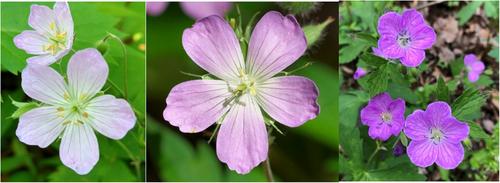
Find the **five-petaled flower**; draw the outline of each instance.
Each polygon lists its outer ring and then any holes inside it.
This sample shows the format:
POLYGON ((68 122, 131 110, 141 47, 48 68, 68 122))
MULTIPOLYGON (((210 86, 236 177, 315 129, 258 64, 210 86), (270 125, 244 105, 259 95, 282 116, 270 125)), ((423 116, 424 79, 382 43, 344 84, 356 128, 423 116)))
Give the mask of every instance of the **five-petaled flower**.
POLYGON ((67 2, 56 2, 54 6, 53 10, 46 6, 32 5, 29 17, 28 24, 35 30, 25 30, 14 38, 14 44, 19 48, 24 50, 29 54, 37 55, 27 59, 28 64, 34 64, 49 65, 60 59, 70 51, 73 43, 73 37, 74 33, 73 26, 73 21, 69 7, 67 2))
POLYGON ((166 100, 166 107, 163 114, 165 119, 172 125, 179 127, 180 131, 187 133, 193 133, 203 131, 216 122, 221 125, 217 137, 216 148, 218 158, 232 169, 241 174, 247 173, 267 158, 268 148, 268 136, 261 108, 275 120, 287 126, 296 127, 317 116, 319 112, 319 107, 317 103, 318 90, 314 82, 308 78, 297 76, 274 76, 297 60, 305 51, 307 47, 305 36, 303 31, 294 17, 290 15, 284 16, 278 12, 272 11, 265 14, 255 27, 250 39, 246 61, 244 60, 238 39, 230 25, 219 16, 210 16, 199 20, 192 27, 184 31, 182 40, 183 46, 187 53, 194 62, 220 80, 197 80, 187 81, 177 85, 170 92, 166 100))
POLYGON ((118 99, 111 95, 96 95, 107 81, 108 71, 108 66, 101 54, 95 49, 86 49, 77 52, 72 56, 68 64, 67 75, 68 85, 62 76, 49 66, 33 64, 26 67, 22 72, 22 88, 28 96, 43 103, 41 107, 33 109, 23 114, 20 118, 16 134, 21 141, 29 145, 35 145, 44 148, 51 144, 57 137, 62 136, 59 153, 62 163, 80 174, 86 174, 92 169, 99 159, 99 149, 94 130, 112 139, 121 139, 135 125, 136 117, 128 102, 122 99, 118 99))
POLYGON ((422 15, 417 11, 413 9, 403 11, 402 16, 395 12, 390 12, 386 13, 379 18, 377 30, 380 35, 378 43, 379 54, 389 59, 399 59, 404 66, 409 67, 416 67, 421 64, 425 57, 425 49, 431 48, 436 39, 436 34, 432 28, 426 24, 422 15))
POLYGON ((386 141, 391 135, 398 136, 403 128, 404 122, 405 105, 405 101, 399 98, 393 101, 391 97, 388 93, 381 93, 374 97, 369 101, 367 106, 362 109, 360 113, 360 118, 363 125, 369 126, 368 132, 370 137, 377 140, 386 141))
POLYGON ((477 59, 475 55, 473 54, 466 54, 464 58, 464 64, 468 73, 468 80, 471 82, 476 82, 479 78, 483 71, 484 71, 485 67, 484 63, 481 60, 477 59))
POLYGON ((428 105, 426 111, 417 110, 408 116, 405 123, 404 134, 413 141, 408 144, 407 153, 412 163, 420 167, 426 167, 431 166, 434 162, 441 167, 445 169, 453 169, 457 167, 464 158, 464 150, 461 143, 469 134, 469 128, 467 124, 459 121, 454 117, 452 116, 452 112, 450 107, 447 103, 438 101, 428 105))

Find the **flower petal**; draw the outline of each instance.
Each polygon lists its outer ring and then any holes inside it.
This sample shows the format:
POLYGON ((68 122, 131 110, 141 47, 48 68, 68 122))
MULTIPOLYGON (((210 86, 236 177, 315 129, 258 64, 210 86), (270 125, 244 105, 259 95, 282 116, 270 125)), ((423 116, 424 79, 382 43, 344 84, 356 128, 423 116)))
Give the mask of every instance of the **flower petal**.
POLYGON ((405 50, 405 56, 401 58, 401 62, 404 66, 409 67, 416 67, 420 65, 423 61, 425 58, 425 51, 423 50, 416 49, 412 48, 408 48, 406 49, 405 50))
POLYGON ((425 25, 425 22, 423 17, 422 14, 414 9, 407 9, 409 10, 405 10, 402 14, 402 20, 401 18, 402 23, 402 26, 407 28, 410 29, 419 26, 423 24, 425 25))
POLYGON ((419 141, 423 140, 428 139, 427 137, 430 133, 430 129, 432 126, 431 122, 427 120, 425 116, 425 112, 421 110, 416 110, 406 118, 404 130, 405 135, 409 138, 413 140, 419 140, 419 141))
POLYGON ((437 145, 438 149, 437 154, 438 152, 436 163, 439 166, 445 169, 455 169, 462 161, 464 157, 464 150, 461 144, 462 143, 452 143, 444 142, 437 145))
POLYGON ((27 59, 27 63, 30 64, 34 64, 47 66, 50 65, 58 60, 56 57, 50 54, 46 54, 44 55, 34 56, 27 59))
POLYGON ((247 63, 247 71, 253 76, 259 79, 265 80, 275 75, 296 61, 300 57, 303 55, 307 47, 306 39, 303 30, 295 18, 291 15, 284 16, 280 13, 275 11, 267 12, 256 25, 252 33, 248 48, 247 63))
POLYGON ((445 119, 438 125, 440 129, 443 133, 445 137, 446 141, 453 143, 459 143, 464 140, 466 139, 469 134, 469 128, 467 124, 463 122, 459 121, 453 117, 452 117, 445 119))
POLYGON ((436 34, 433 28, 427 25, 423 24, 422 25, 412 28, 409 32, 411 39, 410 47, 417 49, 422 49, 420 50, 431 48, 434 43, 435 43, 436 39, 436 34))
POLYGON ((240 174, 245 174, 266 159, 268 151, 268 140, 267 133, 262 114, 256 102, 248 94, 242 96, 240 102, 234 105, 225 117, 222 123, 218 134, 216 147, 219 160, 227 164, 230 169, 235 171, 240 174))
POLYGON ((391 111, 392 116, 392 120, 390 124, 392 134, 397 137, 403 128, 404 122, 405 105, 405 101, 402 99, 398 98, 390 103, 389 107, 388 105, 388 110, 391 111))
POLYGON ((474 54, 467 54, 466 56, 465 54, 464 60, 464 64, 466 67, 470 67, 472 68, 473 63, 477 62, 478 60, 474 54))
POLYGON ((378 56, 384 56, 385 58, 394 59, 398 59, 404 56, 405 54, 405 49, 401 47, 397 41, 397 37, 390 35, 382 35, 378 41, 378 49, 382 52, 378 54, 380 55, 378 56))
POLYGON ((375 96, 369 101, 368 105, 372 105, 378 108, 385 109, 387 109, 392 102, 392 98, 391 97, 386 91, 375 96))
POLYGON ((216 15, 222 17, 223 17, 226 12, 230 10, 232 6, 232 2, 180 2, 180 6, 184 12, 186 14, 192 18, 196 20, 212 15, 216 15))
POLYGON ((106 62, 100 53, 100 52, 93 48, 90 48, 78 51, 77 51, 71 58, 68 64, 67 75, 68 73, 68 80, 71 93, 70 93, 73 97, 77 97, 82 100, 87 99, 94 96, 102 88, 106 81, 108 76, 108 66, 106 62))
POLYGON ((146 13, 151 16, 160 16, 167 8, 169 3, 167 2, 146 2, 146 13))
POLYGON ((55 31, 56 21, 54 15, 54 11, 47 7, 48 6, 32 5, 31 8, 29 17, 28 24, 39 33, 46 36, 52 35, 55 31))
POLYGON ((58 110, 54 107, 50 106, 51 107, 41 107, 33 109, 25 113, 19 118, 19 122, 18 126, 16 130, 16 134, 20 141, 26 144, 31 145, 36 145, 42 148, 44 148, 51 144, 61 133, 65 127, 62 124, 64 120, 64 117, 59 116, 58 110))
POLYGON ((470 72, 466 75, 468 75, 468 80, 472 83, 477 82, 475 81, 479 80, 480 76, 481 75, 475 72, 470 72))
POLYGON ((407 149, 407 153, 412 163, 420 167, 426 167, 430 166, 437 160, 438 154, 438 147, 436 146, 431 142, 427 140, 412 140, 409 144, 407 149))
POLYGON ((182 43, 186 52, 195 63, 210 73, 223 80, 228 81, 239 82, 240 71, 244 71, 244 63, 239 42, 233 30, 227 22, 220 17, 214 15, 198 20, 192 27, 185 30, 182 37, 182 43))
POLYGON ((391 134, 392 136, 391 128, 386 123, 382 123, 378 125, 369 126, 368 135, 373 139, 384 141, 385 141, 390 138, 391 134))
POLYGON ((382 112, 384 112, 384 110, 374 105, 367 105, 361 110, 360 115, 360 119, 362 123, 363 124, 369 126, 376 125, 382 123, 383 123, 383 121, 381 117, 382 112))
POLYGON ((437 101, 438 102, 434 102, 428 105, 424 115, 430 122, 434 123, 434 126, 437 126, 437 124, 441 123, 446 119, 453 116, 452 115, 452 114, 450 106, 446 103, 445 102, 437 101))
POLYGON ((29 97, 47 104, 56 105, 60 105, 65 103, 66 89, 66 85, 62 76, 53 69, 47 66, 39 65, 28 65, 22 72, 22 80, 21 84, 24 91, 29 97))
POLYGON ((88 123, 96 130, 102 134, 110 138, 115 139, 120 139, 124 137, 128 131, 134 127, 136 121, 136 117, 131 107, 128 102, 123 99, 118 99, 111 95, 105 95, 94 98, 90 101, 85 111, 88 112, 88 123))
POLYGON ((69 6, 67 2, 56 2, 54 5, 54 9, 53 9, 55 17, 56 22, 59 29, 59 31, 66 32, 68 36, 72 37, 73 33, 74 25, 71 13, 69 6))
POLYGON ((187 133, 196 133, 204 130, 221 118, 224 113, 228 110, 227 103, 232 94, 229 92, 228 85, 226 82, 218 80, 193 80, 181 83, 175 86, 170 92, 166 100, 167 105, 163 113, 164 119, 170 123, 171 125, 179 127, 180 131, 187 133))
POLYGON ((296 127, 301 125, 307 121, 315 118, 319 113, 319 105, 317 104, 317 100, 319 93, 314 81, 304 77, 296 76, 285 76, 281 77, 274 77, 257 86, 257 100, 259 104, 272 118, 285 125, 292 127, 296 127))
POLYGON ((384 35, 389 35, 396 36, 401 31, 402 27, 402 16, 395 12, 388 12, 383 15, 379 18, 377 28, 378 32, 381 36, 384 35))
POLYGON ((37 32, 32 30, 25 30, 15 37, 14 38, 14 44, 20 49, 22 49, 26 51, 26 53, 36 55, 47 54, 50 53, 43 49, 48 44, 50 44, 49 40, 45 37, 41 35, 37 32))
POLYGON ((89 173, 91 169, 95 166, 99 158, 99 148, 97 140, 95 135, 92 129, 89 124, 69 123, 66 128, 63 135, 60 147, 60 158, 63 164, 73 170, 80 175, 84 175, 89 173))

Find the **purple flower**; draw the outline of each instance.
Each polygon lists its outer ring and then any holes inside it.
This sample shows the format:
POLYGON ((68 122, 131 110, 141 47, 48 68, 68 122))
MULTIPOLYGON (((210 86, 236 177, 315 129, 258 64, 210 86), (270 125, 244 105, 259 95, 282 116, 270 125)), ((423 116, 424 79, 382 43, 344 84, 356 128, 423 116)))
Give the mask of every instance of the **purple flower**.
POLYGON ((359 67, 358 67, 355 72, 353 76, 354 79, 357 80, 362 77, 366 75, 367 73, 363 68, 359 67))
POLYGON ((432 28, 426 24, 422 15, 417 11, 413 9, 403 11, 402 16, 394 12, 390 12, 386 13, 379 18, 378 25, 378 33, 380 34, 380 38, 378 42, 378 48, 384 56, 390 59, 400 59, 402 64, 407 67, 416 67, 421 64, 425 57, 425 49, 431 48, 436 39, 436 34, 432 28))
POLYGON ((232 2, 181 2, 180 5, 182 9, 187 15, 196 20, 212 15, 224 16, 224 14, 230 10, 232 6, 232 2))
POLYGON ((159 16, 166 10, 168 6, 168 2, 146 2, 146 11, 148 15, 153 16, 159 16))
POLYGON ((377 56, 382 58, 387 59, 387 58, 379 48, 373 47, 372 48, 373 54, 377 56))
POLYGON ((35 30, 26 30, 22 32, 14 38, 14 44, 19 48, 24 50, 29 54, 37 55, 26 59, 29 64, 49 65, 60 59, 70 51, 73 43, 73 22, 69 7, 67 2, 56 2, 54 6, 53 10, 45 6, 33 5, 32 4, 28 24, 35 30))
POLYGON ((185 51, 195 63, 219 79, 211 79, 186 81, 175 86, 170 92, 166 100, 167 105, 163 114, 165 120, 185 133, 196 133, 204 130, 216 122, 221 125, 218 133, 216 145, 218 158, 231 169, 241 174, 245 174, 267 158, 268 148, 268 137, 266 127, 261 109, 265 111, 270 117, 287 126, 296 127, 317 116, 319 112, 319 107, 317 103, 318 90, 314 82, 307 78, 299 76, 274 76, 293 63, 304 54, 307 47, 305 36, 300 26, 294 17, 290 15, 284 16, 278 12, 272 11, 265 14, 256 25, 252 33, 248 48, 247 56, 244 60, 239 41, 229 23, 220 17, 215 15, 198 20, 192 27, 184 31, 182 41, 185 51))
POLYGON ((405 135, 412 140, 408 145, 407 153, 412 163, 420 167, 426 167, 431 166, 434 162, 441 167, 445 169, 453 169, 457 167, 463 159, 464 155, 464 150, 461 143, 469 134, 469 128, 467 124, 459 121, 452 116, 452 112, 450 107, 447 103, 438 101, 429 104, 426 111, 417 110, 407 117, 404 130, 405 135))
POLYGON ((378 140, 385 141, 390 138, 391 135, 398 136, 401 131, 403 127, 404 119, 405 105, 405 101, 399 98, 393 101, 388 93, 382 93, 372 98, 369 102, 368 105, 361 110, 360 117, 362 124, 369 126, 369 136, 373 139, 378 140))
POLYGON ((468 80, 471 82, 475 82, 477 81, 484 70, 485 68, 485 66, 483 62, 477 59, 477 57, 473 54, 466 54, 464 58, 464 64, 467 70, 468 74, 468 80))
POLYGON ((405 148, 401 142, 399 140, 396 145, 393 149, 393 155, 397 157, 400 156, 405 153, 405 148))
POLYGON ((44 104, 23 114, 20 118, 16 133, 20 141, 29 145, 35 145, 44 148, 51 144, 56 138, 61 137, 61 141, 59 154, 63 164, 81 175, 89 173, 99 159, 99 147, 94 130, 112 139, 121 139, 134 126, 136 118, 129 104, 124 99, 118 99, 111 95, 97 95, 107 80, 108 72, 108 66, 99 52, 95 49, 86 49, 76 52, 70 59, 67 70, 67 84, 64 77, 48 66, 33 64, 26 67, 22 72, 22 87, 25 93, 32 98, 44 104))

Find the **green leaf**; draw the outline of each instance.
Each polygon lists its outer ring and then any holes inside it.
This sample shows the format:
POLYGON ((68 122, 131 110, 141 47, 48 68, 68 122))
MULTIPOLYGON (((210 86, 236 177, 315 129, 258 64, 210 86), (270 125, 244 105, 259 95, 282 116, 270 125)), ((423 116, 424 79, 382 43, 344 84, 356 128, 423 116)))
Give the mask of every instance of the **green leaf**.
POLYGON ((473 1, 469 3, 461 9, 460 10, 456 15, 457 16, 459 21, 459 25, 464 25, 473 15, 480 6, 481 6, 482 2, 480 1, 473 1))
POLYGON ((406 136, 403 132, 401 132, 399 138, 402 144, 406 147, 408 146, 408 140, 406 136))
POLYGON ((108 182, 113 181, 122 182, 141 181, 133 175, 132 171, 129 169, 127 164, 119 159, 113 159, 101 158, 98 163, 90 173, 85 175, 79 175, 69 168, 63 165, 58 166, 56 171, 51 173, 48 177, 49 181, 62 182, 74 182, 78 181, 87 182, 108 182))
POLYGON ((436 93, 436 95, 438 100, 443 101, 448 103, 450 100, 450 98, 448 88, 445 83, 443 78, 441 77, 440 76, 437 82, 436 93))
POLYGON ((282 2, 277 4, 284 9, 293 14, 300 14, 304 15, 309 13, 313 11, 317 8, 319 3, 315 2, 282 2))
POLYGON ((382 65, 387 63, 388 61, 371 53, 366 52, 360 56, 360 59, 364 61, 367 64, 371 66, 378 67, 382 65))
POLYGON ((484 1, 483 8, 484 6, 484 11, 487 17, 494 18, 494 19, 498 18, 498 5, 499 7, 498 1, 484 1))
POLYGON ((474 139, 485 139, 490 137, 489 135, 485 133, 483 129, 477 123, 470 121, 466 120, 465 122, 468 124, 469 128, 469 136, 474 139))
POLYGON ((376 170, 371 170, 363 173, 361 180, 372 181, 422 181, 426 179, 426 176, 418 173, 418 168, 410 162, 409 158, 403 157, 397 157, 395 158, 390 158, 386 159, 380 167, 376 170))
POLYGON ((363 51, 367 48, 369 47, 369 45, 366 41, 359 39, 354 39, 348 46, 342 47, 339 51, 340 56, 339 57, 339 64, 343 64, 348 63, 352 61, 363 51))
POLYGON ((39 107, 39 104, 35 102, 18 102, 14 100, 11 97, 12 103, 13 105, 17 107, 16 111, 13 112, 11 116, 11 118, 16 119, 20 117, 20 116, 34 108, 39 107))
POLYGON ((307 25, 302 28, 304 32, 307 42, 307 46, 310 47, 314 45, 321 39, 322 35, 322 33, 326 27, 334 21, 334 19, 330 17, 321 23, 317 24, 313 24, 307 25))
POLYGON ((390 72, 390 71, 391 63, 387 63, 377 68, 379 69, 375 70, 359 80, 361 85, 367 90, 370 95, 370 96, 374 96, 378 94, 387 90, 389 82, 390 72))
POLYGON ((377 38, 376 38, 370 34, 366 33, 357 33, 355 37, 365 41, 371 46, 375 46, 375 47, 377 46, 377 42, 378 42, 377 38))
POLYGON ((473 113, 478 109, 485 104, 486 99, 486 95, 473 88, 468 88, 457 98, 456 98, 451 106, 452 108, 453 116, 460 120, 464 120, 466 116, 471 114, 473 113))

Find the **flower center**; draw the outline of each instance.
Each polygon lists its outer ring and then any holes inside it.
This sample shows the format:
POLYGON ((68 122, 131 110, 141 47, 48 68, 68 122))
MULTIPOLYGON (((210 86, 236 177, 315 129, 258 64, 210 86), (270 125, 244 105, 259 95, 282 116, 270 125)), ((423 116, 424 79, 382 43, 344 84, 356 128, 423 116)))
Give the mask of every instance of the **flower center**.
POLYGON ((397 41, 400 46, 404 48, 409 46, 410 42, 411 44, 411 39, 409 35, 406 31, 402 31, 404 32, 399 33, 397 37, 397 41))
POLYGON ((48 26, 50 26, 50 30, 55 33, 49 36, 49 43, 43 46, 43 50, 46 51, 50 52, 51 55, 55 55, 56 54, 60 51, 66 48, 66 46, 67 32, 64 32, 57 29, 55 22, 53 22, 48 26))
POLYGON ((383 122, 388 123, 388 122, 392 121, 392 114, 391 114, 388 112, 382 112, 381 117, 383 121, 383 122))
POLYGON ((239 98, 243 95, 247 93, 248 93, 253 96, 257 95, 256 94, 256 83, 254 79, 250 77, 241 69, 240 68, 239 73, 240 83, 235 87, 237 88, 230 88, 231 93, 232 91, 232 95, 230 98, 226 99, 223 105, 225 106, 230 104, 234 101, 238 102, 239 98))
POLYGON ((437 144, 441 142, 441 141, 444 137, 444 136, 441 130, 437 128, 432 128, 431 130, 431 134, 430 139, 432 140, 434 144, 437 144))
POLYGON ((66 105, 57 108, 57 115, 62 118, 64 119, 63 125, 72 124, 83 124, 85 120, 86 121, 89 116, 89 115, 86 111, 87 101, 83 100, 73 100, 73 99, 70 95, 66 93, 64 96, 66 103, 66 105))

